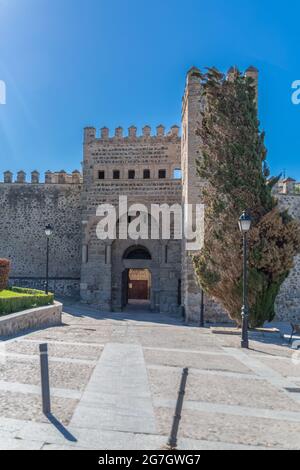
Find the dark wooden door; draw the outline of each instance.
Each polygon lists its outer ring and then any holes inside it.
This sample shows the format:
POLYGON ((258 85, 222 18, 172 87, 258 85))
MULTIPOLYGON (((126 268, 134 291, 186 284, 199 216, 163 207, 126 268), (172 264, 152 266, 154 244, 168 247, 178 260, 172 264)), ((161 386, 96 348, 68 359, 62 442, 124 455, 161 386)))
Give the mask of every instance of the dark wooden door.
POLYGON ((128 298, 133 300, 148 300, 148 281, 146 280, 130 280, 128 286, 128 298))

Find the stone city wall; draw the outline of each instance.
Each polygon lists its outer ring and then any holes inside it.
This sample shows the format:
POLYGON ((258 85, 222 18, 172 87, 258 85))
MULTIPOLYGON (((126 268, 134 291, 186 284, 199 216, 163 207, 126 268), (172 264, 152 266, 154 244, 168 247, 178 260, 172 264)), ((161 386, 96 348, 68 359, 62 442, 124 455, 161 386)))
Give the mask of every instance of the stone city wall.
POLYGON ((50 289, 59 294, 78 295, 80 278, 81 254, 81 184, 77 182, 65 183, 27 183, 22 179, 17 182, 0 183, 0 256, 11 260, 12 265, 11 274, 11 284, 29 287, 43 288, 45 279, 46 265, 46 245, 45 226, 50 223, 53 227, 53 233, 50 239, 49 264, 50 289))
MULTIPOLYGON (((282 286, 276 302, 276 319, 283 321, 295 321, 299 323, 300 319, 300 254, 295 259, 294 267, 291 271, 288 278, 284 282, 282 286)), ((278 193, 277 195, 279 202, 279 206, 282 208, 287 208, 292 216, 300 221, 300 194, 295 194, 293 190, 291 193, 278 193)))

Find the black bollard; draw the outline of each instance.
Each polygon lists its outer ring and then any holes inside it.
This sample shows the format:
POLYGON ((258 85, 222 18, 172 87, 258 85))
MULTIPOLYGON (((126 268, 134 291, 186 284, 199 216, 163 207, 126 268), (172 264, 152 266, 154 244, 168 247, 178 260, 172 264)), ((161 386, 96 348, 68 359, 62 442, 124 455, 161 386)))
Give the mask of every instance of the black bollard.
POLYGON ((49 377, 48 354, 48 344, 39 344, 40 358, 41 380, 42 401, 43 413, 48 416, 51 412, 50 392, 49 377))
POLYGON ((177 445, 177 440, 179 427, 183 405, 184 398, 188 373, 188 368, 183 368, 182 375, 178 395, 175 412, 173 420, 171 432, 168 440, 168 444, 167 444, 170 449, 176 449, 177 445))

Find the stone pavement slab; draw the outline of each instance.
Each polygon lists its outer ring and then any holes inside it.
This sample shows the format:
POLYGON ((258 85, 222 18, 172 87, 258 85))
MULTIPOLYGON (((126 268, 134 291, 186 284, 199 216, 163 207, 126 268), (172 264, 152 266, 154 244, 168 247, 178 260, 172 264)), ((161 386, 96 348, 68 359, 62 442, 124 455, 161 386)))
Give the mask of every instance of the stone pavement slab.
MULTIPOLYGON (((1 417, 10 418, 15 418, 23 420, 38 421, 47 421, 47 418, 43 414, 41 408, 41 400, 40 395, 29 393, 26 394, 8 391, 0 391, 0 409, 1 417)), ((59 418, 63 424, 68 424, 79 401, 69 398, 65 398, 54 396, 52 398, 52 409, 54 414, 59 417, 59 418)))
MULTIPOLYGON (((220 374, 212 375, 211 374, 203 375, 196 374, 190 371, 188 376, 185 396, 185 400, 202 401, 209 403, 214 403, 243 406, 249 406, 257 408, 300 411, 300 406, 296 403, 291 402, 284 392, 279 390, 271 385, 268 381, 245 378, 239 377, 237 378, 224 376, 220 374)), ((163 371, 150 369, 148 371, 152 394, 153 398, 161 398, 166 397, 176 400, 181 376, 181 370, 171 370, 166 367, 163 371)))
MULTIPOLYGON (((0 383, 0 391, 10 392, 14 393, 40 395, 41 391, 41 387, 36 385, 22 384, 23 383, 3 381, 3 379, 0 383)), ((76 400, 80 399, 82 395, 82 392, 76 390, 70 389, 66 389, 51 387, 51 396, 55 397, 68 398, 76 400)))
POLYGON ((178 448, 181 450, 188 450, 186 451, 192 450, 196 451, 215 450, 219 451, 222 450, 236 450, 257 451, 268 450, 267 448, 259 446, 252 446, 248 445, 236 444, 224 442, 210 441, 190 439, 180 438, 178 441, 178 448))
MULTIPOLYGON (((48 343, 48 352, 50 358, 63 358, 85 360, 98 360, 101 354, 103 347, 96 345, 89 345, 61 343, 48 343)), ((32 355, 39 355, 39 345, 40 341, 35 342, 26 340, 20 340, 7 344, 5 351, 7 353, 14 353, 32 355)))
MULTIPOLYGON (((74 364, 70 363, 66 364, 62 362, 52 362, 50 358, 49 365, 49 373, 51 386, 58 388, 70 388, 76 390, 83 390, 89 380, 94 367, 94 365, 86 364, 74 364)), ((13 358, 8 356, 4 364, 0 364, 0 380, 11 382, 16 381, 16 377, 18 378, 18 382, 26 384, 36 385, 40 385, 40 372, 39 357, 28 360, 28 358, 13 358)))
POLYGON ((267 366, 272 368, 272 369, 280 374, 284 377, 288 378, 289 377, 294 377, 300 380, 300 352, 297 357, 297 361, 293 362, 290 358, 270 358, 260 357, 259 360, 267 366))
MULTIPOLYGON (((182 420, 180 426, 180 434, 181 438, 219 443, 220 448, 224 448, 229 444, 236 448, 235 446, 254 446, 278 449, 299 449, 299 443, 300 423, 291 422, 282 420, 271 420, 264 418, 250 417, 231 415, 219 413, 210 413, 186 409, 182 415, 182 420), (226 445, 223 447, 223 441, 226 445)), ((156 408, 155 411, 160 433, 166 433, 172 420, 173 410, 165 408, 156 408)))
POLYGON ((97 429, 114 429, 122 431, 145 433, 155 433, 155 421, 148 381, 147 373, 144 362, 142 348, 138 345, 110 343, 105 347, 100 360, 95 369, 79 405, 75 412, 71 423, 73 426, 90 427, 97 429))
POLYGON ((140 328, 136 329, 136 334, 140 344, 144 347, 166 347, 166 343, 169 348, 186 349, 187 343, 190 349, 198 351, 221 351, 221 348, 214 337, 206 334, 199 336, 199 329, 195 328, 191 328, 184 326, 179 327, 175 326, 171 328, 170 327, 154 328, 149 326, 146 328, 140 328))
POLYGON ((42 450, 44 443, 41 441, 26 440, 20 439, 14 439, 9 438, 5 439, 0 439, 0 450, 7 450, 5 451, 14 450, 42 450))
POLYGON ((222 355, 218 355, 208 352, 204 355, 201 351, 197 351, 186 352, 177 350, 169 351, 153 349, 144 349, 144 354, 147 365, 153 365, 153 364, 169 366, 175 366, 183 368, 185 367, 203 370, 206 371, 226 371, 240 373, 250 374, 253 372, 237 360, 224 354, 222 355))

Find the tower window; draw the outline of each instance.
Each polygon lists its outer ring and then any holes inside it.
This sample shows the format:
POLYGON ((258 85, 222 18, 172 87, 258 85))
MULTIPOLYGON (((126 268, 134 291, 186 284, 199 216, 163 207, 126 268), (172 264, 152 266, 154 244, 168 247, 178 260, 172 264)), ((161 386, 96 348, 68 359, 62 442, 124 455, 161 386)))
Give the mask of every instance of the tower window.
POLYGON ((114 170, 113 173, 113 179, 120 179, 120 171, 118 170, 114 170))
POLYGON ((135 170, 129 170, 128 173, 128 179, 135 179, 135 170))
POLYGON ((165 169, 161 169, 160 171, 159 169, 158 175, 159 179, 165 179, 166 177, 166 171, 165 169))
POLYGON ((101 170, 102 171, 98 171, 98 179, 100 180, 104 180, 105 178, 105 172, 101 170))
POLYGON ((145 169, 143 172, 143 178, 146 179, 150 179, 150 171, 149 169, 145 169))
POLYGON ((182 173, 181 169, 174 169, 173 174, 173 179, 182 179, 182 173))

